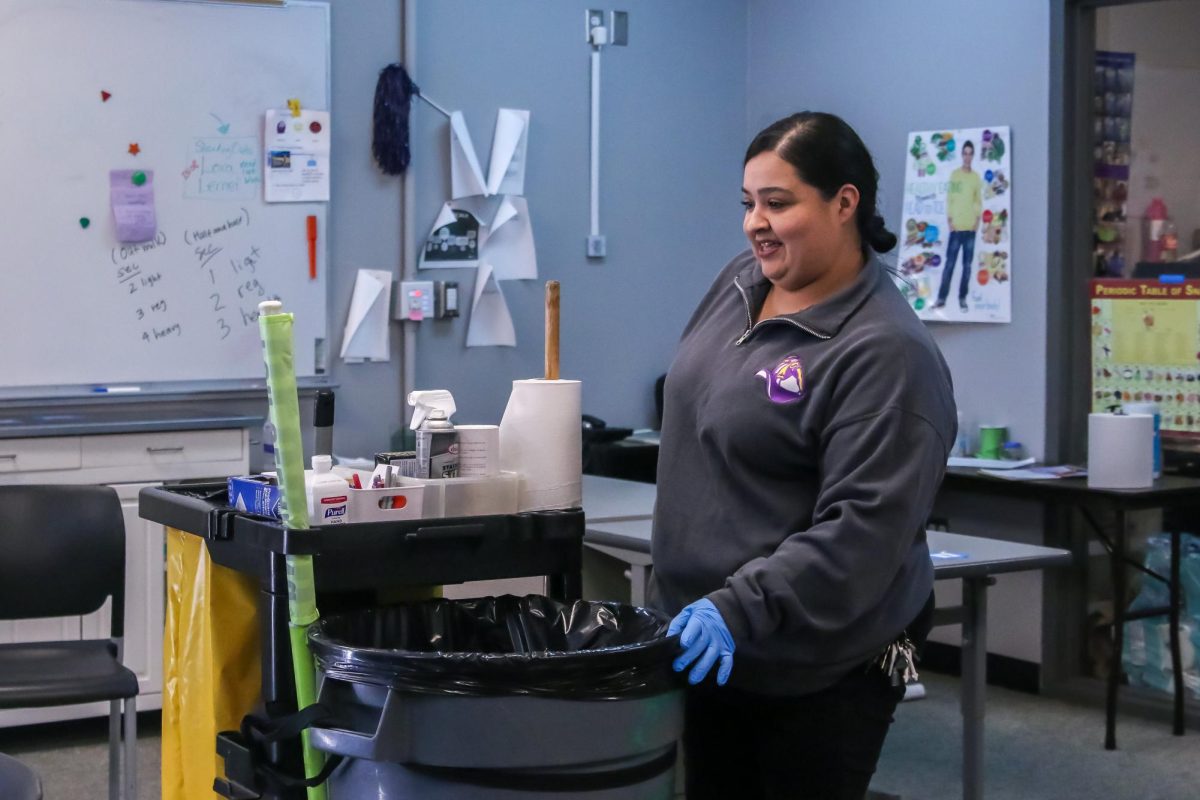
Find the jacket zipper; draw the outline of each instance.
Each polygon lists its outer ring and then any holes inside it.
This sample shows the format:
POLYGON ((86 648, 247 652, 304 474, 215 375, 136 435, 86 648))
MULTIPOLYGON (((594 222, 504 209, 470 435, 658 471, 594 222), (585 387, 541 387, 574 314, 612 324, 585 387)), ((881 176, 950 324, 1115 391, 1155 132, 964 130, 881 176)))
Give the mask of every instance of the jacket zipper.
POLYGON ((734 277, 734 283, 742 298, 745 306, 747 318, 747 326, 745 332, 734 341, 735 346, 740 346, 757 330, 766 324, 774 322, 786 322, 821 340, 829 340, 831 336, 816 331, 789 317, 777 317, 760 321, 757 325, 753 324, 753 317, 748 296, 736 277, 734 277))

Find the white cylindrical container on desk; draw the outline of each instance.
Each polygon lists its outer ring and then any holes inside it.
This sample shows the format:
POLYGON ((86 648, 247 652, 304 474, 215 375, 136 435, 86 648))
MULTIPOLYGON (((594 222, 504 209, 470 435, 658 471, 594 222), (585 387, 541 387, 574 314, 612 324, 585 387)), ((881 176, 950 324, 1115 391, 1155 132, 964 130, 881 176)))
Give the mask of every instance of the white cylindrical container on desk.
POLYGON ((1153 483, 1153 451, 1150 444, 1153 434, 1153 417, 1146 414, 1091 413, 1088 419, 1088 486, 1093 488, 1124 489, 1149 488, 1153 483))
POLYGON ((1135 402, 1123 404, 1122 409, 1125 414, 1144 414, 1151 415, 1154 421, 1153 426, 1152 445, 1153 461, 1153 478, 1161 477, 1162 464, 1161 429, 1161 412, 1158 404, 1154 402, 1135 402))
POLYGON ((576 507, 582 504, 582 458, 581 383, 576 380, 530 380, 516 380, 500 425, 499 438, 501 469, 520 474, 519 511, 525 511, 576 507))
POLYGON ((459 477, 496 477, 500 470, 500 428, 496 425, 467 425, 459 424, 454 427, 458 436, 459 456, 459 477))

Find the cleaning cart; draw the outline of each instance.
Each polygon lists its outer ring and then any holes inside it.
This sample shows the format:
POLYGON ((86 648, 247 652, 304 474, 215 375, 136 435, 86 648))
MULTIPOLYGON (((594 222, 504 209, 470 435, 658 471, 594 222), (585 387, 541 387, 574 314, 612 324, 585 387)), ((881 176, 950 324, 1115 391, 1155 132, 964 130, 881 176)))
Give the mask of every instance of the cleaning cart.
MULTIPOLYGON (((363 523, 290 531, 279 521, 229 508, 225 482, 145 488, 140 494, 140 515, 202 543, 212 563, 256 584, 261 677, 259 702, 245 710, 240 729, 218 732, 215 749, 225 763, 212 788, 230 800, 299 800, 306 795, 298 729, 307 727, 316 746, 332 755, 325 771, 333 800, 358 796, 372 788, 389 788, 387 796, 472 797, 670 798, 676 742, 682 729, 682 690, 669 676, 674 643, 664 638, 666 623, 645 610, 600 603, 578 603, 584 517, 580 508, 515 514, 363 523), (521 627, 528 644, 530 619, 565 618, 562 631, 567 638, 585 615, 601 620, 608 636, 555 645, 564 671, 547 673, 547 653, 484 654, 425 647, 412 638, 381 637, 374 621, 366 639, 356 618, 437 613, 432 607, 379 605, 403 590, 449 583, 532 575, 548 575, 547 602, 556 606, 529 614, 530 597, 505 612, 504 625, 521 627), (310 555, 323 619, 308 632, 324 672, 319 705, 297 714, 288 627, 287 557, 310 555), (475 688, 467 692, 454 668, 472 661, 495 673, 471 676, 475 688), (431 668, 418 686, 394 678, 414 663, 431 668), (373 671, 338 669, 355 658, 378 667, 373 671)), ((497 616, 495 611, 457 623, 461 632, 497 616)), ((549 641, 534 631, 533 650, 549 641)), ((462 640, 467 649, 482 646, 468 637, 462 640)))

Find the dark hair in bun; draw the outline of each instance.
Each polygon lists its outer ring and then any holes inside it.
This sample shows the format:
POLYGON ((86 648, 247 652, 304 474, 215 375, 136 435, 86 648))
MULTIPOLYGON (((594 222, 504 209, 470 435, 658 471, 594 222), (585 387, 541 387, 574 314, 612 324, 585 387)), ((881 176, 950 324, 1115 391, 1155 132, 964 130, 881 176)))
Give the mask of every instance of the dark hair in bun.
POLYGON ((858 191, 860 198, 856 213, 856 224, 864 256, 871 250, 882 253, 895 248, 897 237, 887 229, 883 219, 876 211, 878 174, 869 151, 855 131, 841 118, 830 113, 804 111, 777 121, 757 134, 747 149, 744 164, 763 152, 772 151, 791 164, 802 181, 814 187, 829 201, 843 185, 852 184, 858 191))

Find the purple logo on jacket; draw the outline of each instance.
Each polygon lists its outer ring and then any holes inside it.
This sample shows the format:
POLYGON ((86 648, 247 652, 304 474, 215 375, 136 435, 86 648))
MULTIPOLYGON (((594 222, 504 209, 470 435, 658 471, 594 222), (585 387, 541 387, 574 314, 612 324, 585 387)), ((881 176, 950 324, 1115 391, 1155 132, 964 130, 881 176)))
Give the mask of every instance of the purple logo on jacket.
POLYGON ((765 379, 768 398, 773 402, 779 404, 785 404, 799 401, 804 395, 804 371, 800 360, 797 356, 791 355, 781 360, 775 367, 769 370, 765 369, 759 370, 755 375, 765 379))

